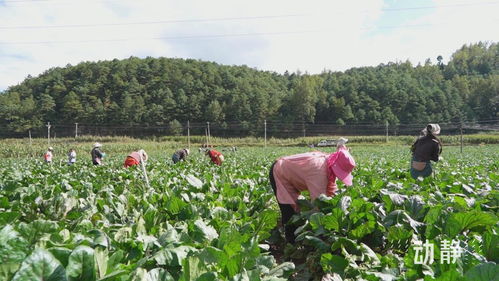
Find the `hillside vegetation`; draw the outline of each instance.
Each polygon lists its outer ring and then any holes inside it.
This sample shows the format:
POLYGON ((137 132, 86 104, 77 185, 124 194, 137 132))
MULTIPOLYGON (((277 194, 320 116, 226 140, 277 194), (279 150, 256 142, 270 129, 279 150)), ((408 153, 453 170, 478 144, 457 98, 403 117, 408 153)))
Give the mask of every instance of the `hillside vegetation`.
POLYGON ((131 58, 122 60, 83 62, 77 65, 50 69, 37 77, 30 77, 0 94, 0 126, 4 132, 25 132, 30 129, 43 127, 47 121, 57 124, 72 124, 76 122, 86 124, 164 126, 186 121, 197 122, 208 121, 222 125, 227 122, 240 122, 241 126, 249 130, 264 120, 278 120, 283 123, 319 123, 354 124, 364 123, 383 124, 387 121, 393 125, 431 122, 447 122, 459 120, 486 120, 498 118, 499 90, 499 47, 497 43, 479 43, 465 46, 455 52, 447 64, 442 63, 440 55, 436 64, 429 60, 423 65, 414 66, 409 62, 388 63, 373 67, 353 68, 344 72, 325 72, 315 75, 297 72, 281 74, 253 69, 246 66, 229 66, 189 59, 153 58, 131 58))

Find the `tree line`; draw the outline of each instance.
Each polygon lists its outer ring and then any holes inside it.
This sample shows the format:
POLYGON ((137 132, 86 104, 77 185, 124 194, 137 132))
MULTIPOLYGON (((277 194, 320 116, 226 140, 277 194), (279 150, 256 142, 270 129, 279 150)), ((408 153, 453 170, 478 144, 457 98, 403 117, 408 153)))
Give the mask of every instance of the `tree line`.
POLYGON ((192 59, 144 58, 131 57, 123 60, 89 62, 52 68, 37 77, 28 77, 18 85, 12 86, 0 94, 0 127, 7 132, 25 132, 31 129, 44 127, 45 122, 64 124, 74 123, 136 126, 176 126, 188 120, 192 122, 213 122, 223 126, 227 122, 239 122, 250 132, 256 124, 261 124, 265 120, 278 120, 284 124, 309 123, 333 123, 338 125, 359 124, 405 124, 435 122, 454 122, 458 120, 483 120, 499 118, 499 43, 480 43, 465 45, 454 53, 447 64, 443 64, 441 55, 434 64, 429 58, 424 64, 413 65, 409 62, 392 62, 372 67, 353 68, 343 72, 326 71, 315 75, 299 72, 279 74, 274 72, 261 71, 245 66, 230 66, 192 59))

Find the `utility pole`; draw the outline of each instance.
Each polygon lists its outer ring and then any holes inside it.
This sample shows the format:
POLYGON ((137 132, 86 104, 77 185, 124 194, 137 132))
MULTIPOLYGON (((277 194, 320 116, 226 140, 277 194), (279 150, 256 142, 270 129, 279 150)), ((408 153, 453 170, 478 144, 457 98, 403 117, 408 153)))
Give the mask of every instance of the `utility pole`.
POLYGON ((75 138, 79 137, 78 136, 78 123, 75 123, 75 138))
POLYGON ((264 123, 264 147, 267 147, 267 123, 265 118, 264 123))
POLYGON ((460 124, 460 151, 462 154, 463 150, 463 124, 461 119, 460 124))
POLYGON ((188 144, 188 148, 190 151, 190 124, 188 119, 187 124, 187 130, 188 144))
POLYGON ((385 121, 386 129, 386 143, 388 143, 388 135, 389 131, 388 133, 389 124, 387 120, 385 121))
POLYGON ((48 138, 48 144, 50 147, 50 130, 51 126, 49 121, 46 126, 47 126, 48 132, 47 136, 48 138))
POLYGON ((306 135, 305 122, 302 122, 303 137, 306 137, 306 135))
POLYGON ((210 122, 207 122, 207 129, 208 141, 210 144, 211 140, 210 125, 210 122))
POLYGON ((208 147, 208 137, 207 128, 205 128, 205 133, 206 143, 206 147, 208 147))

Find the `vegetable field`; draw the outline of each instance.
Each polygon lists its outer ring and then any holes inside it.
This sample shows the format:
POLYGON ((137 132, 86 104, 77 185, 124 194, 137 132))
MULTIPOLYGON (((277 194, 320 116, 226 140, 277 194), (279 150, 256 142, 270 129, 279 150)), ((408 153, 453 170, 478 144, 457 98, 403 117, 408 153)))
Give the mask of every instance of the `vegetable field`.
POLYGON ((408 170, 410 154, 407 146, 354 146, 352 152, 358 165, 354 172, 354 186, 346 188, 339 182, 341 193, 332 198, 324 196, 310 204, 305 193, 300 203, 302 213, 293 217, 292 222, 298 225, 296 245, 286 244, 279 228, 279 212, 268 178, 268 170, 273 161, 280 156, 306 151, 310 148, 242 148, 235 152, 224 151, 226 162, 220 167, 211 165, 206 157, 196 151, 192 152, 188 161, 173 165, 170 158, 173 149, 149 151, 150 159, 146 167, 151 186, 146 185, 140 168, 122 169, 125 154, 109 152, 103 166, 91 166, 89 151, 79 151, 77 163, 73 166, 66 165, 66 158, 56 154, 54 164, 44 164, 41 158, 5 158, 0 168, 0 280, 145 280, 149 281, 268 280, 463 280, 483 281, 499 280, 499 145, 466 147, 461 155, 458 147, 444 147, 443 160, 435 165, 435 176, 422 180, 411 179, 408 170), (441 260, 447 252, 446 241, 452 244, 451 260, 441 260))

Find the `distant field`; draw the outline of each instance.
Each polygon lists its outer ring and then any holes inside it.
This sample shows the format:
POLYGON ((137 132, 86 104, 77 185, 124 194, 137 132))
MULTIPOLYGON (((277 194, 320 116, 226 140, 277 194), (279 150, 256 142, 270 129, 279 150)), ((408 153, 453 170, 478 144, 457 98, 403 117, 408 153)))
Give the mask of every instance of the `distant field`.
MULTIPOLYGON (((114 137, 82 136, 77 139, 71 138, 59 138, 50 140, 50 145, 54 147, 56 155, 61 156, 61 153, 65 155, 70 148, 75 148, 78 153, 87 153, 91 150, 91 146, 94 142, 98 141, 104 144, 104 150, 114 153, 125 153, 142 148, 152 153, 171 153, 177 149, 187 147, 188 141, 187 136, 169 136, 156 138, 142 139, 136 139, 124 137, 114 137)), ((25 138, 23 139, 6 139, 0 140, 0 157, 6 158, 15 157, 41 157, 49 145, 47 139, 40 138, 31 140, 25 138)), ((350 140, 349 145, 354 147, 359 145, 394 146, 410 146, 414 141, 416 137, 404 136, 390 136, 386 143, 386 136, 345 136, 350 140)), ((281 139, 271 138, 267 139, 267 145, 274 147, 305 147, 315 144, 324 139, 336 139, 341 136, 326 136, 322 137, 312 137, 281 139)), ((240 147, 263 147, 265 143, 263 138, 248 137, 244 138, 223 138, 211 137, 210 144, 223 148, 235 146, 240 147)), ((476 135, 463 135, 463 146, 469 146, 499 144, 499 134, 476 134, 476 135)), ((456 146, 461 144, 460 136, 440 136, 444 146, 456 146)), ((190 140, 191 148, 195 150, 207 141, 204 136, 191 136, 190 140)))

